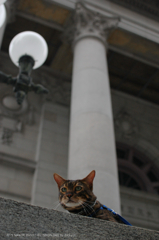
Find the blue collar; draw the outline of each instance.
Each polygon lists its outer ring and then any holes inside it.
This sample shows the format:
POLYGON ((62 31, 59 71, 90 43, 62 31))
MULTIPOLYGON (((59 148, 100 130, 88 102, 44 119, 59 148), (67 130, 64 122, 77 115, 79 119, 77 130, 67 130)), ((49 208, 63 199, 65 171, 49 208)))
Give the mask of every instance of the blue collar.
POLYGON ((96 213, 100 210, 105 209, 111 212, 116 216, 118 216, 118 217, 123 223, 127 225, 132 226, 129 222, 117 213, 113 210, 104 205, 103 205, 95 211, 90 215, 87 216, 90 217, 94 217, 92 216, 96 215, 96 213))

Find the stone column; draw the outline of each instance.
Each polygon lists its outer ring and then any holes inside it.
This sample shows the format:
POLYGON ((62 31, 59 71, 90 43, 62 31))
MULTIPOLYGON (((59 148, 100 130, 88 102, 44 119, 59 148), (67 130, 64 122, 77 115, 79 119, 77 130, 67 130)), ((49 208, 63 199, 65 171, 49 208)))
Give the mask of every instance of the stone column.
POLYGON ((81 3, 76 3, 75 24, 73 28, 74 36, 74 42, 73 81, 72 86, 71 109, 70 129, 69 150, 68 177, 70 179, 76 179, 84 177, 92 170, 96 170, 96 176, 94 182, 94 192, 98 199, 102 203, 120 213, 120 203, 116 157, 114 135, 112 111, 108 71, 105 46, 108 34, 117 24, 119 20, 118 18, 107 18, 103 17, 99 14, 90 11, 81 3))
POLYGON ((7 20, 7 16, 5 7, 2 3, 2 5, 0 5, 0 46, 1 48, 2 39, 3 41, 3 36, 7 20))

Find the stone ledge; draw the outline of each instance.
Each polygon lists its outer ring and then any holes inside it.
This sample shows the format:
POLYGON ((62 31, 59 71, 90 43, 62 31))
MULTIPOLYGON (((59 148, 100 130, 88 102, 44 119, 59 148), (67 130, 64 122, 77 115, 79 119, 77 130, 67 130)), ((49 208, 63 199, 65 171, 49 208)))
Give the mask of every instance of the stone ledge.
POLYGON ((159 239, 159 232, 150 230, 113 223, 102 220, 80 216, 57 211, 50 209, 43 208, 22 203, 11 200, 0 198, 0 240, 11 240, 21 240, 25 239, 29 240, 48 239, 64 239, 83 240, 85 239, 90 240, 94 239, 107 240, 155 240, 159 239))

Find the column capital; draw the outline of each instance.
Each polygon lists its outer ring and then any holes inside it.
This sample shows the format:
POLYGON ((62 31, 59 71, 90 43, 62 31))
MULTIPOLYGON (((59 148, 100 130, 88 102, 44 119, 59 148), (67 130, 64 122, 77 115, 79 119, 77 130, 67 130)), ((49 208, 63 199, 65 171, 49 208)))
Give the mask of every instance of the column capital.
POLYGON ((100 40, 105 44, 106 44, 106 40, 110 32, 117 27, 118 22, 120 21, 119 17, 106 17, 97 12, 94 12, 89 9, 84 5, 83 1, 79 1, 76 3, 75 12, 73 18, 73 20, 69 23, 67 29, 66 27, 65 35, 68 41, 74 44, 78 41, 83 38, 90 37, 96 38, 100 40))

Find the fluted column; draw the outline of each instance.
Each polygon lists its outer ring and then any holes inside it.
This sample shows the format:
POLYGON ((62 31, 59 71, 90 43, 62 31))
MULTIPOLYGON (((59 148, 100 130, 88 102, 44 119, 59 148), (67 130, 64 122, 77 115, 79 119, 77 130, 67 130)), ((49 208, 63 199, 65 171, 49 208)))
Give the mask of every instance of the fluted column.
POLYGON ((96 176, 94 182, 94 193, 102 203, 115 210, 116 211, 120 212, 120 204, 118 180, 114 135, 111 101, 107 63, 106 54, 106 39, 109 33, 118 23, 119 19, 115 18, 107 18, 103 17, 99 14, 90 11, 82 3, 77 3, 76 6, 75 20, 74 25, 72 28, 74 35, 74 41, 73 43, 74 49, 73 72, 72 85, 71 110, 69 148, 68 179, 77 179, 86 176, 91 170, 96 170, 96 176))
POLYGON ((6 10, 4 4, 3 4, 1 5, 0 6, 0 47, 1 49, 1 45, 3 38, 3 36, 6 24, 7 18, 6 10))

